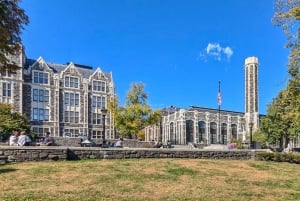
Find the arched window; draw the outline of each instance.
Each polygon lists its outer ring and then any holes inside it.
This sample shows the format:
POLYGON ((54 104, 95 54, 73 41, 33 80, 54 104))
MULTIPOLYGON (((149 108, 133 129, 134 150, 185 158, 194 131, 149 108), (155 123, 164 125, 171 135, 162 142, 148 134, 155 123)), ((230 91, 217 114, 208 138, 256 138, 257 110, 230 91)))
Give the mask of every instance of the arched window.
POLYGON ((204 121, 200 121, 198 122, 199 132, 199 142, 201 142, 205 143, 206 141, 205 130, 206 132, 206 123, 204 121))
POLYGON ((210 125, 210 134, 211 144, 217 144, 217 124, 215 122, 211 122, 210 125))
POLYGON ((186 143, 191 142, 193 142, 194 128, 194 122, 191 120, 187 120, 186 123, 186 143))
POLYGON ((237 139, 237 125, 235 124, 231 124, 231 133, 232 139, 237 139))
POLYGON ((222 123, 221 126, 221 143, 223 144, 227 144, 227 124, 226 123, 222 123))

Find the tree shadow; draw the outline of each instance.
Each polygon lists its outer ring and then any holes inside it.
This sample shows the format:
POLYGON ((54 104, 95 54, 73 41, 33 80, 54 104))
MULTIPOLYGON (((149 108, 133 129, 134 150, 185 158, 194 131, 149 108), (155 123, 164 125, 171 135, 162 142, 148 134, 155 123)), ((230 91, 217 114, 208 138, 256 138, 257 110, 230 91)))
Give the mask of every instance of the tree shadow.
POLYGON ((17 169, 13 168, 2 168, 4 169, 0 169, 0 174, 7 173, 15 171, 17 171, 17 169))

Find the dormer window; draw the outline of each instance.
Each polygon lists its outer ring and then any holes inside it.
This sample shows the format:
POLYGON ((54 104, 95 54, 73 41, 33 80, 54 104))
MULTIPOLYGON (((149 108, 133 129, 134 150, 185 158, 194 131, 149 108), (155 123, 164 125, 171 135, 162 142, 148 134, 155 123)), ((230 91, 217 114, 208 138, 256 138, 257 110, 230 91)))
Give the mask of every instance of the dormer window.
POLYGON ((35 71, 33 74, 33 83, 46 84, 48 84, 48 80, 49 82, 48 78, 49 74, 48 76, 49 73, 35 71))
POLYGON ((79 88, 79 79, 75 77, 71 77, 67 76, 65 78, 65 87, 74 88, 79 88))
POLYGON ((105 82, 103 81, 93 81, 93 91, 96 91, 105 92, 105 82))

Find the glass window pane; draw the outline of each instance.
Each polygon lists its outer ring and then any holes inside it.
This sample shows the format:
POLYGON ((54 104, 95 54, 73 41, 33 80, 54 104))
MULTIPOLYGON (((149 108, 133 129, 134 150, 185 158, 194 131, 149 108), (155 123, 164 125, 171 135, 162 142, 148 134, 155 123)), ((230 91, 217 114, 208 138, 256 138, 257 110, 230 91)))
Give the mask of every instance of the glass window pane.
POLYGON ((2 92, 3 96, 6 96, 6 83, 3 83, 2 86, 3 87, 2 92))
POLYGON ((79 105, 79 94, 75 94, 75 105, 79 105))
POLYGON ((41 71, 39 74, 39 83, 43 83, 43 73, 41 71))
POLYGON ((34 83, 38 83, 38 72, 34 72, 34 83))
POLYGON ((69 93, 65 93, 65 104, 68 105, 69 103, 69 93))
POLYGON ((69 77, 65 77, 65 87, 69 87, 69 77))

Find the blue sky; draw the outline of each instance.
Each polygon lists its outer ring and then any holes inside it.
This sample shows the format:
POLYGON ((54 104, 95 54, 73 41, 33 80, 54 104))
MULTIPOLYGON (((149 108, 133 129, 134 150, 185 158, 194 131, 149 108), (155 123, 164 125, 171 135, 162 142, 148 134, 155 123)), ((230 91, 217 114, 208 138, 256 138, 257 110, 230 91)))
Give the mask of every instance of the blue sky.
POLYGON ((145 84, 145 91, 149 96, 149 103, 153 109, 171 106, 187 108, 191 105, 214 108, 218 107, 217 103, 218 81, 221 80, 222 104, 221 109, 244 112, 244 59, 250 56, 256 56, 259 60, 259 112, 264 115, 268 104, 286 84, 288 78, 286 66, 289 52, 284 46, 286 39, 281 29, 272 25, 271 20, 273 15, 274 0, 257 1, 249 0, 123 0, 32 0, 28 1, 24 0, 21 5, 25 10, 30 19, 30 23, 23 33, 22 38, 28 58, 37 59, 40 55, 48 62, 62 63, 71 62, 100 68, 104 71, 112 71, 117 93, 121 106, 124 102, 131 83, 141 82, 145 84))

